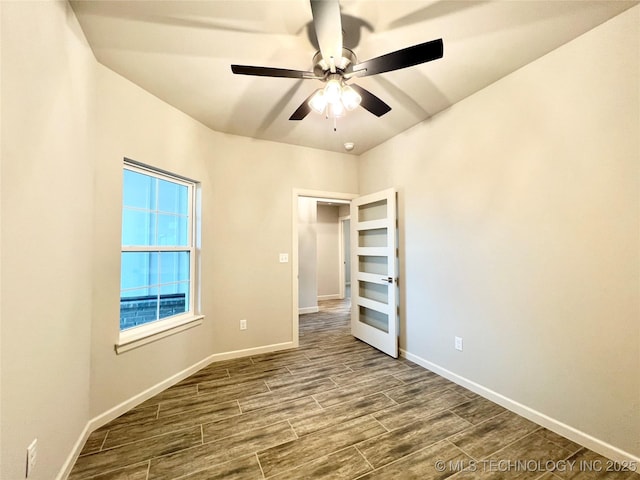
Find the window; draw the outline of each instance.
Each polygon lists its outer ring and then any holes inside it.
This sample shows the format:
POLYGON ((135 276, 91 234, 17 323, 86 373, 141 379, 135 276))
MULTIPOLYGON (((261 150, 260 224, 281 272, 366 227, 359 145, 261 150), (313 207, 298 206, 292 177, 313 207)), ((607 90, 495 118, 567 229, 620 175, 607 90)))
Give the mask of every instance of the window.
POLYGON ((194 259, 195 255, 194 240, 194 213, 195 183, 184 179, 127 162, 124 167, 123 183, 122 232, 120 304, 121 344, 123 334, 131 338, 138 338, 169 328, 194 317, 194 259))

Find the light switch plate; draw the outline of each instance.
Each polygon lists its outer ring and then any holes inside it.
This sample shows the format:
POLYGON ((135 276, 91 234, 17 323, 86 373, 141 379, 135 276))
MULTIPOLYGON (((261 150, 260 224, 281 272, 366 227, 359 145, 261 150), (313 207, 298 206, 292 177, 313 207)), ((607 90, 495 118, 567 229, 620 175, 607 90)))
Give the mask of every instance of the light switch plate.
POLYGON ((288 263, 289 259, 288 257, 288 253, 280 253, 279 258, 280 263, 288 263))

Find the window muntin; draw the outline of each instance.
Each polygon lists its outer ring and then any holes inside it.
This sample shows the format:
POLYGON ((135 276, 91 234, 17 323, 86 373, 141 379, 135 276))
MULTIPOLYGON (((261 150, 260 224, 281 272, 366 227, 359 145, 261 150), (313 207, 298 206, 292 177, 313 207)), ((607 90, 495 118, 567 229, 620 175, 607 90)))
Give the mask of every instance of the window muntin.
POLYGON ((123 179, 120 326, 120 330, 124 331, 166 319, 193 314, 194 266, 194 224, 193 220, 195 184, 160 172, 125 163, 123 179))

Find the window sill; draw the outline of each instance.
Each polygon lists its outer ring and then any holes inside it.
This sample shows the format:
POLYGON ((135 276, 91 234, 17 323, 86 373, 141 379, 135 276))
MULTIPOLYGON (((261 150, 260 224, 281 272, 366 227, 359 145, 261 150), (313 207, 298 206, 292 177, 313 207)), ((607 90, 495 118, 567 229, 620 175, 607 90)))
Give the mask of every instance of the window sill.
POLYGON ((115 351, 118 355, 139 347, 197 326, 203 324, 204 315, 196 315, 194 316, 182 317, 171 320, 163 321, 157 324, 153 323, 121 332, 119 338, 118 342, 115 346, 115 351))

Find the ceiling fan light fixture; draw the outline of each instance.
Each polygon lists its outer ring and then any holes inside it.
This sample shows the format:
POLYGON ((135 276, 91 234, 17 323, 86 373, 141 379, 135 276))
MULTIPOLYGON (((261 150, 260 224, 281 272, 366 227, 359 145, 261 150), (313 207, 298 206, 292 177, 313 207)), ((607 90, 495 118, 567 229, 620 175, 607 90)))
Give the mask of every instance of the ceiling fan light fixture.
POLYGON ((318 89, 312 96, 308 102, 309 107, 315 112, 319 114, 323 113, 327 105, 327 101, 325 93, 323 89, 318 89))
POLYGON ((328 114, 329 118, 333 118, 333 119, 341 117, 345 115, 345 108, 342 102, 340 101, 336 101, 338 102, 329 103, 328 108, 328 114))
POLYGON ((343 104, 345 108, 349 111, 355 110, 360 104, 362 100, 362 98, 353 88, 346 84, 342 89, 342 93, 341 98, 343 104))
POLYGON ((336 118, 360 106, 377 117, 381 117, 391 110, 390 106, 372 93, 354 83, 350 87, 345 83, 353 78, 376 75, 406 68, 443 58, 444 51, 442 38, 413 45, 372 58, 363 62, 359 62, 354 52, 344 45, 340 0, 310 0, 312 17, 312 24, 317 42, 318 50, 313 57, 313 71, 306 71, 283 68, 232 64, 231 69, 234 74, 273 77, 319 80, 326 83, 322 91, 316 91, 304 100, 288 119, 296 121, 302 120, 312 111, 333 118, 336 131, 336 118))
POLYGON ((331 104, 340 102, 342 87, 340 80, 333 78, 329 80, 324 88, 324 96, 327 103, 331 104))

